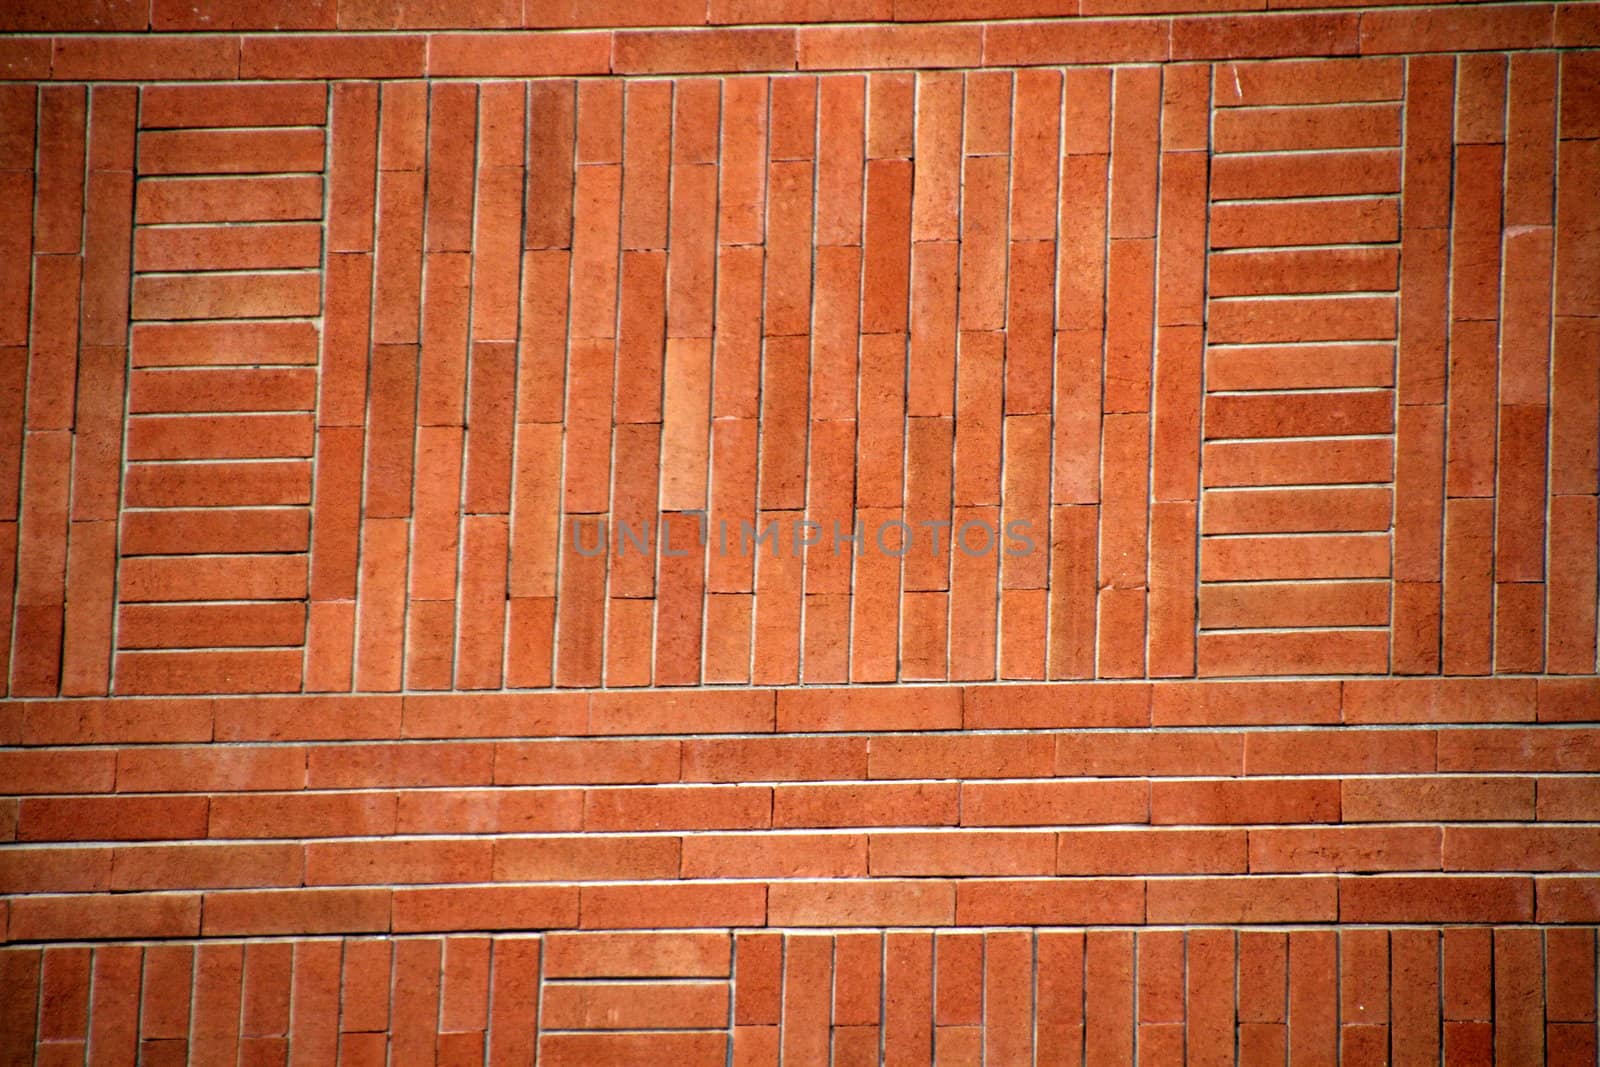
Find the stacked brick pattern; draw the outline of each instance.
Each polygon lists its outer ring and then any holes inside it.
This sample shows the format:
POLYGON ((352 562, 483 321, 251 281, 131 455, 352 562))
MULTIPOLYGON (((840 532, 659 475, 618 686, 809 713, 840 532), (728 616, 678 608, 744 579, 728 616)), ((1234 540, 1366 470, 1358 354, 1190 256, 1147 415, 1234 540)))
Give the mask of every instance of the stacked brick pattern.
POLYGON ((274 690, 294 685, 300 677, 304 645, 318 329, 321 311, 322 187, 327 91, 321 84, 240 88, 161 87, 144 92, 138 137, 126 471, 116 630, 121 688, 171 690, 183 679, 274 690), (238 645, 250 652, 176 652, 238 645))
POLYGON ((1080 2, 689 0, 620 4, 65 0, 0 13, 0 389, 0 1062, 753 1064, 1595 1062, 1600 901, 1600 516, 1600 18, 1580 3, 1206 14, 1080 2))

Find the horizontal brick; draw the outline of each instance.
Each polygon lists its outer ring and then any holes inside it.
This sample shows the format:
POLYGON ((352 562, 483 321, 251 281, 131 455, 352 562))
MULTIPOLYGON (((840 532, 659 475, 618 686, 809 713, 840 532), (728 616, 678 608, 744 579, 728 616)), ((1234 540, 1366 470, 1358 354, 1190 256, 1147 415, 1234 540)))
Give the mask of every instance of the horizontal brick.
POLYGON ((1404 92, 1404 65, 1402 60, 1385 58, 1311 59, 1282 62, 1231 62, 1215 70, 1213 100, 1216 107, 1336 103, 1372 100, 1400 100, 1404 92))
POLYGON ((662 1056, 688 1067, 712 1067, 726 1062, 728 1054, 728 1034, 721 1032, 680 1031, 655 1033, 613 1033, 593 1032, 541 1033, 539 1040, 539 1061, 552 1067, 579 1067, 584 1064, 603 1063, 624 1067, 637 1067, 660 1062, 662 1056))
POLYGON ((13 794, 87 793, 110 792, 114 789, 117 753, 110 751, 81 752, 70 750, 34 750, 0 751, 0 770, 13 794))
POLYGON ((1295 13, 1273 15, 1219 16, 1177 20, 1173 26, 1172 55, 1174 59, 1185 59, 1354 54, 1358 49, 1358 16, 1353 13, 1295 13))
POLYGON ((1216 348, 1208 350, 1206 358, 1206 380, 1216 390, 1273 390, 1388 386, 1394 383, 1395 349, 1389 344, 1344 344, 1336 346, 1319 346, 1216 348))
POLYGON ((114 849, 106 847, 33 847, 29 848, 10 848, 0 853, 0 893, 33 893, 107 892, 111 886, 114 849))
POLYGON ((121 652, 115 657, 116 691, 132 695, 257 693, 261 694, 299 691, 302 683, 303 650, 297 649, 254 649, 218 651, 121 652))
POLYGON ((1322 871, 1331 872, 1363 872, 1441 869, 1441 830, 1436 827, 1340 827, 1304 828, 1252 828, 1249 832, 1249 868, 1252 872, 1289 873, 1322 871))
POLYGON ((1207 487, 1339 484, 1387 482, 1393 478, 1393 442, 1382 439, 1354 439, 1345 441, 1298 442, 1294 441, 1207 443, 1202 458, 1203 481, 1207 487))
POLYGON ((984 27, 972 25, 915 26, 910 25, 884 25, 880 26, 824 27, 804 27, 797 31, 798 65, 801 70, 838 70, 961 67, 980 65, 984 39, 984 27))
POLYGON ((49 702, 23 705, 22 744, 121 744, 194 742, 212 740, 214 700, 181 698, 148 700, 85 700, 66 702, 49 702))
POLYGON ((218 35, 121 37, 117 36, 82 36, 58 38, 54 43, 50 77, 63 80, 230 80, 238 76, 240 49, 238 38, 218 35))
POLYGON ((1337 822, 1340 816, 1339 782, 1330 780, 1261 779, 1257 780, 1229 780, 1159 781, 1151 783, 1151 822, 1157 824, 1240 824, 1337 822))
POLYGON ((1600 916, 1600 878, 1585 876, 1554 876, 1535 878, 1537 913, 1537 921, 1556 923, 1594 923, 1600 916))
POLYGON ((764 925, 767 917, 767 887, 761 884, 713 882, 701 883, 683 883, 665 885, 591 885, 580 888, 580 926, 589 929, 620 929, 764 925))
POLYGON ((1389 876, 1342 876, 1339 881, 1339 921, 1353 923, 1394 922, 1410 923, 1527 922, 1533 918, 1533 879, 1492 876, 1389 876))
POLYGON ((506 743, 497 746, 494 758, 494 779, 497 784, 622 784, 671 782, 679 779, 680 747, 678 741, 565 741, 506 743))
POLYGON ((304 552, 309 546, 309 510, 296 507, 266 509, 223 509, 167 510, 125 513, 122 522, 121 550, 128 556, 187 555, 193 553, 257 552, 262 553, 304 552))
POLYGON ((308 749, 307 784, 312 789, 347 788, 367 788, 383 786, 414 787, 453 785, 488 785, 492 779, 495 756, 494 745, 477 743, 424 743, 374 744, 313 746, 308 749))
POLYGON ((587 793, 585 807, 585 828, 591 830, 662 830, 751 829, 770 826, 772 804, 770 787, 705 785, 701 786, 590 789, 587 793))
POLYGON ((311 411, 315 408, 316 372, 308 369, 247 370, 208 369, 204 370, 137 370, 130 377, 129 413, 134 414, 293 411, 311 411))
POLYGON ((1340 686, 1338 682, 1167 682, 1153 689, 1152 722, 1159 726, 1188 725, 1284 724, 1335 723, 1339 721, 1340 686))
POLYGON ((968 686, 965 690, 964 724, 969 729, 994 729, 1135 726, 1148 724, 1150 687, 1142 684, 1079 683, 1074 685, 968 686))
POLYGON ((1592 827, 1519 827, 1448 827, 1444 829, 1443 866, 1448 871, 1555 871, 1588 872, 1600 865, 1600 829, 1592 827))
POLYGON ((8 936, 11 941, 37 941, 195 937, 200 931, 201 895, 193 893, 150 893, 100 896, 54 896, 18 898, 10 902, 8 936))
POLYGON ((1538 778, 1536 786, 1536 811, 1540 821, 1600 821, 1600 780, 1592 776, 1555 776, 1538 778))
POLYGON ((501 694, 412 694, 404 697, 403 723, 399 736, 407 738, 457 738, 532 737, 550 735, 580 735, 585 733, 588 720, 589 700, 585 695, 576 693, 506 693, 501 694))
POLYGON ((239 54, 239 78, 271 79, 314 78, 417 78, 426 72, 426 38, 416 35, 382 35, 362 36, 347 34, 332 36, 281 34, 272 36, 247 36, 242 39, 239 54))
POLYGON ((1334 729, 1258 732, 1247 735, 1245 745, 1245 765, 1248 774, 1386 774, 1432 772, 1436 767, 1435 732, 1419 730, 1361 730, 1338 728, 1334 729))
POLYGON ((142 224, 254 222, 319 220, 323 209, 323 183, 320 177, 293 176, 287 177, 178 178, 145 180, 138 183, 136 200, 135 221, 142 224))
POLYGON ((494 847, 493 842, 477 840, 444 840, 413 839, 315 843, 306 845, 305 875, 306 885, 380 885, 408 883, 484 882, 491 878, 494 847))
POLYGON ((167 600, 259 600, 304 598, 306 588, 306 561, 301 555, 274 556, 143 557, 123 561, 120 577, 120 596, 124 602, 167 600))
POLYGON ((1145 886, 1138 880, 1095 879, 1005 880, 964 879, 956 885, 956 919, 960 925, 1033 925, 1124 924, 1141 922, 1145 917, 1145 886))
POLYGON ((1600 732, 1592 728, 1563 728, 1460 729, 1440 732, 1439 770, 1456 772, 1533 771, 1600 772, 1600 748, 1596 744, 1600 732))
POLYGON ((1230 395, 1207 397, 1204 410, 1204 433, 1207 438, 1258 438, 1379 434, 1391 432, 1394 424, 1392 393, 1388 389, 1331 393, 1230 395))
POLYGON ((777 728, 781 731, 934 730, 960 728, 962 723, 962 694, 960 689, 949 687, 907 687, 891 689, 854 688, 780 690, 777 699, 777 728))
POLYGON ((320 277, 308 272, 249 274, 141 275, 135 279, 132 298, 132 314, 137 318, 151 320, 170 320, 313 316, 321 312, 320 277))
POLYGON ((682 839, 682 876, 686 878, 832 878, 865 876, 868 872, 868 837, 864 834, 763 834, 690 834, 682 839))
POLYGON ((1389 339, 1396 336, 1396 301, 1391 297, 1347 296, 1324 298, 1288 298, 1273 300, 1234 300, 1211 303, 1209 337, 1214 342, 1239 343, 1275 343, 1313 341, 1354 341, 1389 339))
POLYGON ((1330 534, 1287 537, 1236 536, 1225 538, 1206 538, 1201 544, 1200 575, 1203 582, 1278 579, 1353 578, 1388 577, 1390 562, 1390 540, 1385 534, 1330 534))
POLYGON ((1457 722, 1532 722, 1537 714, 1537 689, 1533 680, 1513 679, 1391 679, 1387 680, 1349 680, 1343 686, 1343 712, 1345 721, 1354 723, 1457 722))
POLYGON ((531 929, 545 930, 575 927, 578 922, 578 889, 570 886, 470 886, 432 888, 404 887, 394 890, 392 906, 392 929, 397 933, 500 929, 520 931, 531 929))
POLYGON ((194 746, 166 748, 131 748, 118 753, 118 792, 145 792, 267 791, 299 789, 306 785, 306 753, 303 748, 284 746, 194 746))
POLYGON ((240 647, 302 644, 305 634, 305 609, 302 604, 291 602, 248 604, 125 604, 118 614, 117 639, 119 648, 175 648, 240 647))
POLYGON ((300 885, 303 874, 303 849, 297 844, 195 844, 191 845, 157 845, 116 848, 114 854, 110 888, 118 891, 264 887, 300 885))
POLYGON ((776 737, 766 738, 686 739, 683 744, 682 777, 685 781, 731 782, 793 781, 866 778, 868 738, 851 737, 807 738, 776 737))
POLYGON ((1076 825, 1138 823, 1148 819, 1148 787, 1142 782, 1052 781, 1020 783, 964 783, 961 787, 961 821, 964 826, 1076 825))
POLYGON ((1071 63, 1148 62, 1168 59, 1169 24, 1164 19, 1113 20, 1076 19, 1066 21, 998 22, 985 27, 984 62, 987 66, 1048 65, 1071 63))
POLYGON ((130 460, 245 459, 292 457, 307 457, 313 454, 314 430, 312 416, 294 414, 249 416, 140 417, 129 421, 125 455, 130 460))
POLYGON ((142 128, 178 128, 232 126, 320 126, 327 120, 327 87, 320 83, 307 82, 281 85, 157 85, 144 88, 141 93, 139 121, 142 128))
POLYGON ((1224 874, 1249 870, 1246 830, 1140 829, 1126 830, 1096 829, 1058 833, 1057 873, 1067 875, 1224 874))
POLYGON ((956 883, 931 879, 899 880, 864 880, 774 882, 769 888, 767 922, 773 926, 834 927, 857 926, 946 926, 956 921, 956 883))
MULTIPOLYGON (((1390 198, 1372 197, 1319 201, 1314 203, 1276 202, 1224 203, 1213 206, 1209 233, 1211 247, 1216 249, 1380 242, 1394 241, 1399 237, 1397 203, 1390 198)), ((1226 338, 1211 335, 1212 341, 1226 338)))
MULTIPOLYGON (((315 364, 318 358, 320 334, 315 323, 296 321, 269 322, 180 322, 135 324, 132 330, 132 361, 134 367, 188 366, 242 364, 315 364)), ((141 234, 159 232, 183 232, 140 230, 141 234)))
POLYGON ((1474 821, 1532 819, 1534 810, 1534 782, 1532 778, 1470 777, 1398 777, 1345 780, 1342 784, 1344 819, 1351 822, 1474 821))
POLYGON ((1401 176, 1401 154, 1396 150, 1368 149, 1336 152, 1299 152, 1270 155, 1219 155, 1211 161, 1211 197, 1217 201, 1268 200, 1278 198, 1352 196, 1399 193, 1401 176))
POLYGON ((123 840, 159 840, 184 837, 203 838, 206 834, 208 803, 204 796, 174 796, 170 797, 80 797, 24 798, 21 802, 17 825, 17 840, 22 841, 123 840))
POLYGON ((430 77, 544 77, 559 75, 605 74, 610 68, 611 39, 608 33, 569 33, 557 35, 531 32, 486 35, 481 33, 440 33, 430 35, 428 49, 428 73, 430 77))
POLYGON ((666 691, 643 693, 611 692, 593 694, 590 699, 590 732, 600 734, 744 733, 771 731, 774 719, 774 695, 769 692, 751 690, 738 692, 696 691, 666 691))
POLYGON ((1255 152, 1312 149, 1378 148, 1396 146, 1400 143, 1401 117, 1399 104, 1355 104, 1346 106, 1302 108, 1286 107, 1220 111, 1216 118, 1213 136, 1216 152, 1255 152))
POLYGON ((644 982, 611 983, 552 983, 545 985, 540 1012, 541 1026, 551 1030, 628 1030, 662 1028, 725 1028, 729 1021, 729 987, 723 982, 658 983, 644 982))
POLYGON ((614 73, 621 74, 788 70, 796 66, 796 30, 781 28, 724 29, 651 31, 618 31, 614 37, 611 66, 614 73))
POLYGON ((1360 49, 1363 54, 1427 51, 1489 50, 1548 47, 1552 43, 1553 23, 1553 5, 1547 4, 1479 6, 1464 10, 1432 9, 1417 11, 1393 10, 1366 13, 1362 16, 1360 49))
POLYGON ((728 977, 731 973, 731 936, 726 933, 667 932, 668 933, 556 933, 545 939, 543 969, 548 978, 657 977, 728 977))
POLYGON ((218 891, 205 893, 202 932, 207 936, 384 932, 390 928, 391 894, 389 889, 359 888, 355 889, 317 889, 218 891))
POLYGON ((874 778, 952 778, 1041 777, 1050 775, 1055 747, 1048 736, 990 735, 977 734, 946 737, 890 735, 874 739, 869 752, 869 775, 874 778))
POLYGON ((960 784, 948 783, 876 783, 775 786, 773 792, 773 826, 777 828, 824 827, 956 825, 959 816, 960 784))
POLYGON ((1231 252, 1211 255, 1208 262, 1208 292, 1212 297, 1339 292, 1390 291, 1397 289, 1399 257, 1396 249, 1383 247, 1231 252))
POLYGON ((401 833, 496 833, 569 832, 581 829, 583 797, 579 789, 548 790, 462 789, 447 790, 406 791, 399 794, 396 827, 401 833))
POLYGON ((1594 717, 1593 709, 1600 700, 1600 678, 1542 678, 1537 680, 1537 718, 1542 722, 1572 721, 1577 722, 1591 721, 1594 717))
POLYGON ((1201 533, 1206 534, 1354 532, 1388 530, 1392 515, 1392 491, 1386 488, 1334 488, 1330 489, 1288 490, 1214 491, 1206 494, 1201 533))
POLYGON ((1339 917, 1339 888, 1335 878, 1314 876, 1300 877, 1249 876, 1225 878, 1150 879, 1147 883, 1147 921, 1154 923, 1247 923, 1326 922, 1339 917))
POLYGON ((1054 873, 1056 858, 1056 836, 1050 832, 942 831, 881 833, 870 835, 869 871, 875 876, 999 876, 1046 875, 1054 873))
POLYGON ((321 267, 322 229, 313 224, 291 222, 244 226, 188 226, 177 228, 140 228, 135 235, 134 270, 151 272, 205 270, 262 270, 321 267))
POLYGON ((230 463, 151 463, 129 468, 124 481, 124 500, 128 507, 153 508, 248 507, 307 504, 311 501, 312 475, 310 462, 295 460, 230 463))
POLYGON ((1244 736, 1238 733, 1205 731, 1159 732, 1131 732, 1065 733, 1056 737, 1055 774, 1087 777, 1208 774, 1225 775, 1241 773, 1243 769, 1244 736))
POLYGON ((1201 633, 1197 648, 1198 670, 1202 676, 1214 677, 1258 675, 1373 674, 1385 670, 1388 664, 1389 636, 1382 630, 1316 630, 1236 633, 1213 631, 1201 633))
POLYGON ((394 833, 396 800, 393 793, 370 792, 366 793, 303 793, 243 795, 223 794, 211 799, 210 836, 230 838, 286 838, 352 836, 394 833))
POLYGON ((321 172, 324 160, 324 135, 320 129, 286 129, 282 130, 181 130, 144 132, 139 136, 138 173, 156 175, 321 172))

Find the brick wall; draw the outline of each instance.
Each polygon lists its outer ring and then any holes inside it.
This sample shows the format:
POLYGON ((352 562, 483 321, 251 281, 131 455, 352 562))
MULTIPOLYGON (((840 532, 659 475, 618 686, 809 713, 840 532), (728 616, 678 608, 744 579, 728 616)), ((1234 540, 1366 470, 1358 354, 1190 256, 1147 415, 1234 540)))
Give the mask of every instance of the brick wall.
POLYGON ((0 17, 0 598, 0 1063, 523 1064, 1596 1063, 1600 859, 1600 677, 1596 677, 1600 375, 1600 7, 1576 3, 1263 11, 1260 3, 1081 0, 473 0, 19 0, 0 17))

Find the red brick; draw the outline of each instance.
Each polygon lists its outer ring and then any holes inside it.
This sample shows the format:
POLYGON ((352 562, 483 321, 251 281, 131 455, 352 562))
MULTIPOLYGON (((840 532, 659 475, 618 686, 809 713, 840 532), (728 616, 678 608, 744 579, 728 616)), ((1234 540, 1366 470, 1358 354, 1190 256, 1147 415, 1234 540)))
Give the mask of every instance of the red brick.
POLYGON ((1141 922, 1145 915, 1144 887, 1139 881, 1104 879, 1000 880, 964 879, 956 885, 956 920, 963 925, 1030 925, 1123 924, 1141 922))
POLYGON ((820 926, 949 925, 954 922, 956 907, 956 884, 941 880, 903 880, 885 879, 868 881, 790 881, 774 883, 768 889, 768 922, 775 926, 820 926))
POLYGON ((374 36, 345 35, 322 37, 286 34, 272 37, 244 37, 239 47, 238 74, 241 78, 272 79, 309 77, 324 78, 390 78, 419 77, 425 72, 426 38, 413 35, 374 36))
POLYGON ((652 977, 728 977, 731 973, 731 937, 726 933, 557 933, 545 941, 544 973, 549 978, 652 977))
POLYGON ((1533 779, 1451 776, 1438 778, 1416 778, 1394 777, 1345 780, 1342 784, 1343 817, 1351 822, 1472 821, 1528 819, 1533 815, 1533 779))
POLYGON ((390 890, 375 889, 315 889, 209 892, 205 894, 203 931, 208 937, 240 934, 382 932, 390 928, 390 890))
POLYGON ((1294 873, 1318 871, 1353 872, 1424 870, 1441 870, 1441 831, 1435 827, 1327 827, 1312 829, 1290 828, 1254 828, 1249 831, 1249 867, 1251 871, 1294 873))
POLYGON ((780 828, 847 826, 956 825, 959 815, 959 785, 955 783, 863 783, 858 784, 802 785, 777 785, 773 791, 773 827, 780 828))
POLYGON ((12 940, 129 939, 195 937, 200 931, 201 895, 196 893, 151 893, 108 896, 72 896, 24 897, 11 902, 8 933, 12 940))
POLYGON ((767 887, 759 884, 733 883, 677 883, 672 885, 655 887, 620 885, 583 886, 580 892, 580 925, 588 929, 626 929, 714 925, 723 926, 763 925, 767 912, 767 887))
POLYGON ((1151 822, 1158 824, 1200 824, 1333 822, 1338 820, 1340 809, 1338 781, 1304 781, 1291 779, 1257 780, 1244 781, 1210 780, 1153 782, 1151 789, 1151 822))
POLYGON ((1248 877, 1220 878, 1151 879, 1147 884, 1146 920, 1153 923, 1265 923, 1333 921, 1340 907, 1338 882, 1332 877, 1248 877))
POLYGON ((796 52, 796 30, 772 28, 768 29, 714 29, 691 31, 619 31, 614 38, 611 67, 614 73, 686 73, 786 69, 794 68, 796 52))
POLYGON ((1339 879, 1339 920, 1343 922, 1526 922, 1533 918, 1533 887, 1529 878, 1482 876, 1394 876, 1369 877, 1345 876, 1339 879))

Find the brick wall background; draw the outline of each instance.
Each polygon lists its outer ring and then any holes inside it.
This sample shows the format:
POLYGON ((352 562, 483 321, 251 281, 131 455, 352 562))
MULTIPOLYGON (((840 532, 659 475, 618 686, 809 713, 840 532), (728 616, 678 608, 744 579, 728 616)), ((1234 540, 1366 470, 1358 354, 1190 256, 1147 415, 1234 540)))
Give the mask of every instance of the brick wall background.
POLYGON ((651 5, 567 0, 20 0, 0 15, 0 598, 0 1063, 353 1064, 1595 1063, 1600 858, 1600 679, 1596 673, 1600 338, 1600 7, 1580 3, 1259 10, 1247 0, 659 0, 651 5), (740 523, 779 538, 741 551, 740 523))

